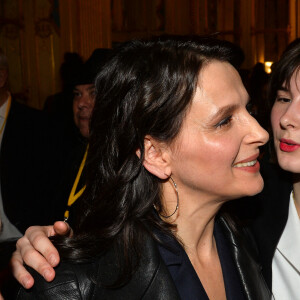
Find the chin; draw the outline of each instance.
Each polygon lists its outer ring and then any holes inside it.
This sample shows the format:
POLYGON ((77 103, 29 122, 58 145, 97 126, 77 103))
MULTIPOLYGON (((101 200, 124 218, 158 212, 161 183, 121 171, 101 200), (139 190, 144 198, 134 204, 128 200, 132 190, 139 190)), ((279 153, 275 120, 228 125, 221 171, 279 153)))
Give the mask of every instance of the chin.
POLYGON ((248 196, 254 196, 262 191, 264 186, 264 182, 260 174, 259 177, 256 181, 251 184, 248 184, 247 189, 246 191, 245 189, 245 194, 241 197, 248 196))
POLYGON ((278 162, 280 167, 284 170, 292 173, 296 173, 299 174, 300 172, 300 158, 299 160, 295 160, 289 157, 285 158, 278 157, 278 162))
POLYGON ((280 164, 279 162, 280 167, 284 170, 288 172, 295 173, 295 174, 299 174, 300 172, 300 166, 296 164, 297 165, 287 164, 289 165, 284 164, 280 164))

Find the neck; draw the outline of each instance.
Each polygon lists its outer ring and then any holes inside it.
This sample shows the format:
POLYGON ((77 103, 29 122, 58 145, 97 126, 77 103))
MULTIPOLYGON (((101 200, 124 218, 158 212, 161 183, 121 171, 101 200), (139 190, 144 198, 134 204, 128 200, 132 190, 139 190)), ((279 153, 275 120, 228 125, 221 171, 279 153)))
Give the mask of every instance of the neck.
MULTIPOLYGON (((190 193, 186 193, 179 189, 179 207, 177 212, 171 218, 165 219, 166 221, 177 225, 176 231, 176 235, 183 244, 188 255, 191 253, 197 253, 198 257, 203 255, 204 258, 215 250, 216 250, 213 234, 215 217, 221 207, 222 203, 209 198, 209 197, 202 195, 197 195, 190 193)), ((172 189, 169 189, 170 185, 166 185, 163 189, 163 203, 167 213, 171 214, 175 209, 177 201, 176 200, 176 195, 172 189)))
POLYGON ((295 206, 299 217, 300 219, 300 174, 295 174, 294 177, 293 189, 294 193, 294 200, 295 206))

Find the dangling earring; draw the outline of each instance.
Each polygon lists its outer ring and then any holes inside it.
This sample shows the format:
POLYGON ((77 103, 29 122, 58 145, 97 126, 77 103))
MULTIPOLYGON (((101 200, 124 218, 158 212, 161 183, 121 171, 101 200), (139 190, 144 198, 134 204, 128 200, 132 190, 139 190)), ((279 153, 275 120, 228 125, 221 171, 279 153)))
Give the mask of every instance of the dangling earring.
POLYGON ((159 213, 160 216, 164 218, 169 218, 173 216, 177 211, 179 206, 179 195, 176 183, 175 182, 171 176, 168 178, 170 178, 174 186, 176 193, 177 198, 177 202, 176 207, 174 211, 171 215, 167 216, 162 215, 159 213))

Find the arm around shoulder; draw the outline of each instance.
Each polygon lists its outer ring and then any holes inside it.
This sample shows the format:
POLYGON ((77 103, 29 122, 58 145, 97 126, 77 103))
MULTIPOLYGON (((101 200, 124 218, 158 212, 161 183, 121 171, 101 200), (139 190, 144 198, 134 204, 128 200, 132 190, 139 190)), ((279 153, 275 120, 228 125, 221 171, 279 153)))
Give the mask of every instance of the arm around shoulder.
POLYGON ((54 280, 50 282, 45 281, 45 279, 35 271, 27 266, 27 268, 31 275, 33 276, 35 284, 31 289, 27 290, 20 286, 19 287, 16 294, 15 299, 19 300, 24 300, 28 299, 33 300, 40 300, 45 299, 49 300, 53 299, 54 300, 58 299, 58 294, 60 299, 70 299, 74 300, 89 299, 81 294, 80 285, 77 276, 70 265, 62 263, 56 270, 56 276, 54 280))

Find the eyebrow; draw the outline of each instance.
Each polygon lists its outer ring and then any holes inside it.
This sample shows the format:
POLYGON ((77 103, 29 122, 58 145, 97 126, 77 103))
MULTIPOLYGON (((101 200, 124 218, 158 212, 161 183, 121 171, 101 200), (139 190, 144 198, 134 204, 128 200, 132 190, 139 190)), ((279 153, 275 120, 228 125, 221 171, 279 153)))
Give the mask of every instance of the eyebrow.
POLYGON ((278 91, 276 92, 281 91, 287 92, 290 90, 286 87, 282 86, 276 90, 278 91))
POLYGON ((211 117, 210 121, 214 121, 219 119, 219 118, 232 113, 233 112, 240 106, 236 104, 233 105, 230 105, 222 107, 211 117))
MULTIPOLYGON (((89 91, 96 89, 95 88, 95 86, 92 86, 87 89, 89 91)), ((78 92, 79 90, 79 89, 75 87, 74 87, 73 91, 77 90, 78 92)))

